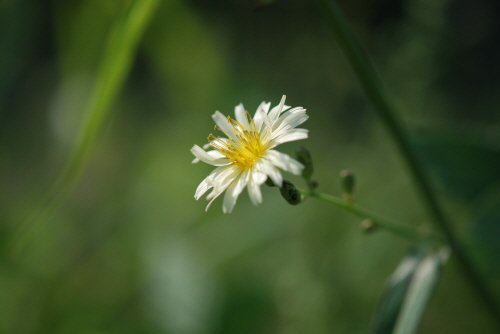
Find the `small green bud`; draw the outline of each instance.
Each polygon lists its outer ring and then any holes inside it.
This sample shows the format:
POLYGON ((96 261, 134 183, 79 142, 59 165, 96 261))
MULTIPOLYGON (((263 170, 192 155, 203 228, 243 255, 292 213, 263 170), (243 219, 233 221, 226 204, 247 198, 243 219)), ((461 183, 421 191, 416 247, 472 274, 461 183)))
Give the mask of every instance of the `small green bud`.
POLYGON ((355 186, 355 178, 354 173, 350 170, 342 170, 340 173, 340 185, 343 197, 349 200, 352 200, 355 186))
POLYGON ((308 149, 302 146, 301 146, 297 148, 296 153, 297 160, 304 165, 304 168, 302 172, 302 177, 309 181, 313 173, 313 164, 312 159, 310 153, 308 149))
POLYGON ((284 199, 289 203, 293 205, 298 205, 301 201, 301 194, 296 188, 290 181, 284 180, 280 189, 280 192, 284 199))
POLYGON ((277 185, 269 178, 268 177, 265 183, 267 186, 272 187, 276 187, 277 185))
POLYGON ((372 232, 377 229, 377 224, 376 224, 370 219, 366 219, 361 222, 361 228, 364 232, 368 233, 372 232))

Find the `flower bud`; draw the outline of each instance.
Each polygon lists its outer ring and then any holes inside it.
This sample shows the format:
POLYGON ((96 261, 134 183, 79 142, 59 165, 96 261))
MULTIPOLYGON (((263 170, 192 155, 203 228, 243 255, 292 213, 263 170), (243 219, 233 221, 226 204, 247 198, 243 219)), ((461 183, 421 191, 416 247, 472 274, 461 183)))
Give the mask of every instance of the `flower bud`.
POLYGON ((340 185, 343 197, 349 200, 352 200, 355 186, 355 178, 354 173, 350 170, 342 170, 340 173, 340 185))
POLYGON ((289 203, 293 205, 296 205, 300 203, 301 199, 301 194, 296 188, 290 181, 284 180, 280 189, 280 192, 284 199, 289 203))
POLYGON ((361 223, 361 228, 364 232, 368 233, 372 232, 377 229, 377 225, 370 219, 364 219, 361 223))
POLYGON ((313 173, 313 166, 312 159, 310 153, 308 149, 302 146, 301 146, 297 148, 296 153, 297 160, 304 165, 304 168, 302 172, 302 177, 309 181, 313 173))

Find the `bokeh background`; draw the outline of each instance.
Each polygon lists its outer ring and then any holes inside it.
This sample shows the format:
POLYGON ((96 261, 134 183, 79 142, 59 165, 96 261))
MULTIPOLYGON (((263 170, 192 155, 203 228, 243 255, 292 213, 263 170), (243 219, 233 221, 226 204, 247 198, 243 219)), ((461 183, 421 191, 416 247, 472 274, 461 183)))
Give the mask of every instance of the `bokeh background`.
MULTIPOLYGON (((47 193, 68 160, 110 29, 129 2, 118 0, 1 0, 0 5, 0 239, 0 333, 160 333, 187 334, 226 333, 367 333, 385 282, 412 244, 382 231, 367 235, 361 232, 358 218, 313 198, 296 207, 286 204, 276 189, 263 187, 264 202, 255 208, 243 192, 232 215, 222 215, 221 198, 205 213, 206 200, 194 201, 194 190, 213 167, 202 164, 192 165, 191 145, 203 145, 214 126, 210 116, 216 110, 229 115, 241 101, 252 114, 263 100, 276 105, 284 93, 289 105, 306 107, 311 118, 303 125, 311 131, 307 141, 284 144, 282 150, 292 155, 299 144, 310 148, 320 191, 338 194, 338 173, 348 167, 357 174, 356 200, 361 205, 406 224, 426 224, 429 220, 404 165, 314 2, 301 0, 166 0, 160 3, 142 37, 131 70, 77 185, 47 222, 29 232, 21 253, 13 257, 7 246, 19 225, 47 193)), ((498 284, 500 223, 500 42, 499 2, 494 0, 400 0, 366 1, 340 1, 341 7, 385 83, 421 157, 431 174, 441 199, 474 258, 493 284, 498 284)), ((494 326, 453 260, 445 267, 418 333, 494 333, 494 326)), ((302 180, 288 176, 300 186, 302 180)))

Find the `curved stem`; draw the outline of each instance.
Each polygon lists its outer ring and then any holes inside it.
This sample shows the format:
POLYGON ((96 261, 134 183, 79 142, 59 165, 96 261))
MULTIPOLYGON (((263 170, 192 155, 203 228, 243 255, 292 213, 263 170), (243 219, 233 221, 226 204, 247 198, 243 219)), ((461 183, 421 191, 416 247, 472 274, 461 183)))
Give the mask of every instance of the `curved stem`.
POLYGON ((397 235, 413 240, 420 241, 432 239, 437 241, 442 239, 441 237, 435 234, 425 233, 427 234, 422 233, 416 228, 405 226, 386 218, 372 212, 356 204, 348 202, 344 199, 329 194, 314 192, 305 192, 301 191, 304 195, 316 198, 328 202, 344 209, 363 219, 369 219, 377 226, 397 235))
POLYGON ((421 196, 431 215, 433 223, 440 228, 450 245, 465 274, 492 315, 500 326, 500 310, 491 289, 481 275, 468 255, 456 234, 450 221, 441 208, 429 179, 411 147, 407 133, 397 117, 392 105, 373 67, 357 42, 352 32, 349 28, 338 7, 334 1, 326 0, 317 0, 325 16, 337 36, 338 42, 365 89, 366 93, 372 101, 379 116, 382 120, 388 132, 394 140, 414 179, 415 184, 421 196))

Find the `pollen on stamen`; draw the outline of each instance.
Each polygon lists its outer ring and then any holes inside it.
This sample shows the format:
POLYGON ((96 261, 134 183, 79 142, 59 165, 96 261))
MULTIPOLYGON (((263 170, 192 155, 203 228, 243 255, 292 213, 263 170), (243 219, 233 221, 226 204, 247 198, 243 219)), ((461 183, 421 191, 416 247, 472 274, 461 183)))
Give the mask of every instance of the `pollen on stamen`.
MULTIPOLYGON (((210 146, 229 159, 231 163, 246 168, 251 167, 264 153, 266 149, 261 140, 258 130, 256 129, 254 121, 248 112, 249 111, 245 111, 247 121, 246 125, 241 124, 236 120, 227 115, 227 119, 232 127, 237 140, 235 139, 228 138, 223 141, 222 139, 211 134, 207 138, 210 146)), ((213 129, 226 133, 223 131, 216 125, 213 129)))

